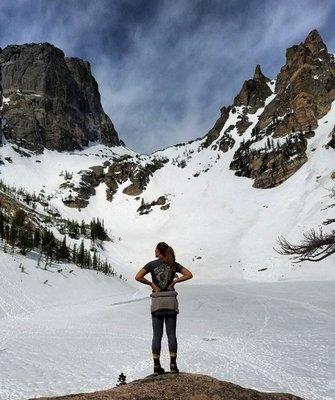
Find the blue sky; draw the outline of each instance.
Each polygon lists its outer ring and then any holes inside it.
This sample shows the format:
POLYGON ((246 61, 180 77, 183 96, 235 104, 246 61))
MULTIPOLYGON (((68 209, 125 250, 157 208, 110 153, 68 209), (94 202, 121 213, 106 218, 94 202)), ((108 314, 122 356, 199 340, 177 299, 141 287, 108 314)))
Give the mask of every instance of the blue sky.
POLYGON ((245 80, 251 77, 256 64, 260 64, 265 74, 271 78, 275 77, 284 63, 286 48, 302 41, 313 28, 318 29, 330 51, 335 52, 335 31, 332 24, 335 16, 335 2, 319 0, 286 1, 196 0, 132 0, 115 1, 111 0, 18 0, 14 1, 0 0, 0 46, 36 42, 49 42, 62 49, 66 56, 79 57, 90 61, 93 73, 99 84, 103 107, 114 123, 119 135, 129 147, 139 152, 146 153, 204 135, 212 126, 219 115, 220 107, 230 104, 245 80))

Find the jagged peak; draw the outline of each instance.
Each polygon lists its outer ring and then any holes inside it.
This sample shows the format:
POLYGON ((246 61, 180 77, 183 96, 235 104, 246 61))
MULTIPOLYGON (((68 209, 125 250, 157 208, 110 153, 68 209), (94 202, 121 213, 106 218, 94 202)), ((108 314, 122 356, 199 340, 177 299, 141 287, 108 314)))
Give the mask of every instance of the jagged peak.
POLYGON ((316 41, 324 43, 321 36, 317 29, 315 29, 310 32, 309 33, 306 38, 304 43, 306 44, 310 42, 314 42, 316 41))
POLYGON ((255 70, 253 78, 255 80, 270 81, 270 79, 266 77, 263 73, 259 64, 257 64, 255 70))
POLYGON ((309 33, 304 42, 304 45, 309 48, 313 55, 318 54, 322 51, 323 51, 327 52, 327 48, 321 36, 318 31, 315 29, 309 33))

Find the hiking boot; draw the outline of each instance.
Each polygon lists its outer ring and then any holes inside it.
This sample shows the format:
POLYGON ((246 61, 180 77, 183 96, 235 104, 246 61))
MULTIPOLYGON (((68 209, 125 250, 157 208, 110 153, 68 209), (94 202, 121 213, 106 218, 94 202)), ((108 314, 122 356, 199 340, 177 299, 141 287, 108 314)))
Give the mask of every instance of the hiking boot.
POLYGON ((158 375, 166 373, 165 372, 165 371, 159 364, 158 366, 154 366, 154 375, 158 375))
POLYGON ((177 364, 170 364, 170 369, 171 373, 179 373, 179 368, 178 370, 177 364))

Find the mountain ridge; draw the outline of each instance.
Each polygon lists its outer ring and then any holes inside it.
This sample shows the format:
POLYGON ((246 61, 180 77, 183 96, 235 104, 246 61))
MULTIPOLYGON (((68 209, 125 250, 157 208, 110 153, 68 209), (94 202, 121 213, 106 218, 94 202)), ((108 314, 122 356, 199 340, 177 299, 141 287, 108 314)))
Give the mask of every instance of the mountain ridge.
MULTIPOLYGON (((81 150, 58 152, 46 149, 40 154, 6 142, 2 148, 1 175, 6 183, 24 188, 41 200, 35 203, 36 209, 47 213, 49 208, 56 211, 61 217, 90 222, 94 216, 104 219, 108 229, 123 239, 116 243, 105 243, 104 255, 116 264, 117 270, 122 271, 131 260, 136 242, 141 243, 143 251, 148 253, 148 242, 154 244, 157 232, 164 232, 165 240, 185 249, 183 262, 194 261, 202 279, 206 277, 206 265, 213 264, 213 280, 226 276, 233 280, 248 279, 284 279, 289 276, 304 277, 288 260, 274 252, 279 234, 298 241, 304 230, 318 226, 331 213, 321 209, 320 200, 334 184, 333 149, 335 119, 332 101, 330 108, 322 108, 325 115, 318 119, 315 128, 307 125, 294 128, 284 123, 286 115, 271 115, 269 109, 302 87, 295 73, 287 75, 292 87, 279 98, 276 81, 268 79, 257 65, 252 79, 244 82, 235 104, 221 108, 221 115, 209 132, 200 138, 159 150, 149 155, 140 155, 122 146, 107 147, 95 142, 81 150), (192 238, 176 235, 175 222, 182 231, 192 230, 192 238), (225 262, 229 269, 222 269, 220 262, 220 250, 226 252, 225 262), (268 118, 269 124, 260 130, 259 120, 268 118), (286 135, 278 134, 286 125, 286 135), (237 252, 232 251, 236 243, 239 243, 237 252), (223 242, 222 250, 214 244, 223 242), (292 209, 283 207, 287 203, 292 204, 292 209), (273 211, 277 214, 272 225, 273 211), (263 275, 258 272, 267 267, 263 275)), ((323 105, 329 102, 332 95, 332 80, 327 92, 326 85, 333 70, 323 73, 325 69, 315 57, 310 58, 309 42, 314 40, 317 51, 325 52, 314 32, 306 45, 295 46, 292 53, 304 52, 299 62, 307 55, 310 63, 316 63, 307 76, 307 82, 316 81, 313 90, 320 90, 323 105), (312 79, 316 70, 320 72, 320 79, 312 79)), ((315 108, 315 103, 304 102, 304 116, 315 108)), ((333 62, 333 57, 327 56, 327 65, 333 62)), ((141 263, 141 255, 135 255, 137 262, 141 263)), ((58 217, 52 215, 56 224, 58 217)), ((324 272, 328 268, 325 261, 324 272)), ((304 66, 302 72, 305 78, 304 66)))

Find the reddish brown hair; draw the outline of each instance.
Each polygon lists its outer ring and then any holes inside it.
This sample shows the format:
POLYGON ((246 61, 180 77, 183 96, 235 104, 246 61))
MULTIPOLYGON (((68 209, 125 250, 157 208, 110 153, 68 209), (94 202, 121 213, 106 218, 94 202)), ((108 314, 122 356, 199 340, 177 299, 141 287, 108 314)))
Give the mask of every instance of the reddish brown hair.
POLYGON ((164 242, 161 242, 157 244, 157 248, 163 257, 162 257, 164 262, 170 266, 173 267, 175 264, 175 254, 173 249, 168 244, 164 242))

